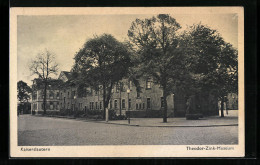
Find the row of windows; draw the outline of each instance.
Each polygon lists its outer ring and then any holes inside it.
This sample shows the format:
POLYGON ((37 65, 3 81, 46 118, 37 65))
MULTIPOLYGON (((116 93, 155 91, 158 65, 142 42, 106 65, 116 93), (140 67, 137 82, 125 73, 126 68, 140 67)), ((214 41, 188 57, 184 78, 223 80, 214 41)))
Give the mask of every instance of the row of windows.
MULTIPOLYGON (((115 88, 116 90, 115 92, 118 93, 119 91, 124 92, 126 91, 123 83, 118 83, 115 88)), ((146 89, 151 89, 151 82, 152 82, 150 78, 149 77, 146 81, 146 89)), ((73 98, 76 96, 76 91, 72 91, 71 96, 71 97, 70 96, 70 92, 67 92, 67 97, 69 98, 73 98)), ((46 94, 46 98, 50 99, 54 99, 54 92, 50 91, 50 92, 47 96, 46 94)), ((61 95, 61 99, 62 97, 62 91, 61 93, 57 92, 55 96, 56 99, 59 99, 61 95)), ((98 91, 100 90, 95 90, 95 96, 96 94, 97 96, 99 91, 101 96, 102 94, 102 90, 98 91)), ((131 80, 128 84, 128 89, 131 89, 132 84, 131 80)), ((137 92, 137 97, 140 97, 140 92, 137 92)), ((33 95, 33 100, 35 100, 36 99, 36 95, 33 95)), ((42 97, 43 99, 44 97, 43 93, 42 95, 41 93, 42 97)), ((93 90, 91 88, 91 95, 93 90)), ((112 92, 114 92, 114 91, 113 89, 112 92)))
MULTIPOLYGON (((49 99, 55 99, 53 98, 59 99, 59 92, 56 93, 56 95, 54 95, 54 92, 50 92, 49 94, 46 94, 46 98, 49 99)), ((34 93, 33 94, 32 100, 36 100, 37 98, 37 93, 36 92, 34 93)), ((41 95, 40 93, 39 98, 42 98, 43 100, 44 96, 44 95, 41 91, 41 95)))
POLYGON ((93 109, 98 110, 102 110, 103 106, 102 108, 102 102, 96 102, 90 102, 89 107, 90 110, 95 110, 93 109), (94 103, 95 103, 95 107, 94 104, 94 103))
MULTIPOLYGON (((103 106, 102 105, 102 101, 100 102, 90 102, 89 107, 90 110, 102 110, 103 106)), ((46 109, 54 110, 55 109, 59 110, 59 102, 47 102, 46 105, 46 109)), ((114 109, 118 109, 118 100, 114 100, 114 105, 111 100, 110 103, 110 108, 111 110, 114 106, 114 109)), ((136 103, 136 109, 138 110, 145 109, 145 103, 136 103)), ((151 99, 149 98, 148 97, 146 103, 147 109, 150 109, 151 107, 151 99)), ((122 99, 121 108, 124 109, 126 108, 126 104, 125 99, 122 99)), ((163 109, 164 105, 164 100, 162 96, 161 98, 161 106, 163 109)), ((131 99, 129 99, 128 102, 128 108, 131 109, 131 99)), ((78 103, 78 108, 81 109, 82 109, 82 103, 78 103)), ((70 104, 68 101, 67 106, 68 110, 70 108, 70 104)), ((72 107, 74 108, 75 104, 72 104, 72 107)), ((43 107, 43 103, 42 105, 42 109, 44 109, 43 107)), ((62 104, 61 102, 61 106, 62 108, 62 104)), ((36 107, 36 104, 35 105, 36 107)))
MULTIPOLYGON (((59 102, 46 102, 45 107, 47 108, 45 109, 56 110, 54 109, 59 110, 59 102)), ((41 109, 44 109, 44 104, 42 102, 41 106, 41 109)))
MULTIPOLYGON (((118 100, 114 100, 114 106, 113 105, 112 101, 110 101, 110 109, 112 109, 114 107, 114 109, 118 109, 118 100)), ((138 103, 140 104, 136 104, 136 109, 145 109, 145 103, 138 103)), ((151 99, 149 98, 147 98, 146 104, 148 109, 152 108, 151 107, 151 99)), ((121 108, 124 109, 126 108, 126 104, 125 99, 122 99, 122 101, 121 108)), ((128 101, 128 109, 129 109, 133 108, 131 106, 132 102, 130 98, 128 101)))

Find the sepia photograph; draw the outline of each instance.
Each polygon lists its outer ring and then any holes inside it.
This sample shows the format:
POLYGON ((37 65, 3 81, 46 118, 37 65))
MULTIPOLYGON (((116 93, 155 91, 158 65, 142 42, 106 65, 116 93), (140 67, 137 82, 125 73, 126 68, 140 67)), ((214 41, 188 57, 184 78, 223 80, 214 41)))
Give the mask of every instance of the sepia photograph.
POLYGON ((116 8, 11 8, 10 28, 10 144, 12 157, 219 157, 237 157, 244 156, 244 60, 243 21, 243 7, 182 7, 116 8))

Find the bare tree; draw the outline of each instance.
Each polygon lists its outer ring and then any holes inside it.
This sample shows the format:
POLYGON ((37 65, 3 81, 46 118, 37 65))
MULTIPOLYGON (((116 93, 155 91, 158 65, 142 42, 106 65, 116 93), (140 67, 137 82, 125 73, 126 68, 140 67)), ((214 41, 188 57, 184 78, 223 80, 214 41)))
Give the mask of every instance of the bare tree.
POLYGON ((44 114, 46 114, 46 94, 49 80, 51 75, 57 75, 58 68, 58 64, 55 61, 55 56, 52 52, 51 54, 46 48, 46 50, 40 53, 39 52, 37 56, 34 60, 33 59, 29 65, 29 68, 32 74, 33 75, 37 75, 40 80, 41 80, 42 84, 44 87, 44 91, 43 104, 44 114))

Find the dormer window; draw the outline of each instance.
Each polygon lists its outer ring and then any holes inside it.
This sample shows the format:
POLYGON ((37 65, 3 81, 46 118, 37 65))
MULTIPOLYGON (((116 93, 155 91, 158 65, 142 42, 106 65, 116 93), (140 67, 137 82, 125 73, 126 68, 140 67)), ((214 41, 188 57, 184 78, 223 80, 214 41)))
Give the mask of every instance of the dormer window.
POLYGON ((151 89, 151 78, 148 78, 146 81, 146 89, 151 89))

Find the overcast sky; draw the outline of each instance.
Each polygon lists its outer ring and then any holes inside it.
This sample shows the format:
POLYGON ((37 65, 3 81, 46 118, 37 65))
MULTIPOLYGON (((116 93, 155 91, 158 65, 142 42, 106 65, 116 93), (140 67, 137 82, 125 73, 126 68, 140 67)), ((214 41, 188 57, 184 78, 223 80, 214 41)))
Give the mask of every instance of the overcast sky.
MULTIPOLYGON (((94 34, 99 35, 105 33, 111 34, 120 41, 128 40, 127 33, 132 21, 133 21, 137 18, 143 19, 152 17, 154 15, 80 15, 56 16, 18 16, 17 23, 17 52, 18 62, 17 69, 18 81, 22 80, 31 85, 31 80, 35 77, 31 76, 28 66, 30 60, 36 57, 37 53, 47 49, 56 55, 56 60, 59 65, 60 71, 70 71, 71 68, 74 62, 73 58, 75 54, 83 45, 85 41, 93 37, 94 34)), ((225 41, 230 43, 237 48, 238 41, 238 24, 237 15, 233 14, 218 14, 204 15, 195 14, 191 15, 171 15, 185 29, 187 26, 200 23, 208 26, 213 29, 215 29, 221 34, 225 41)))

